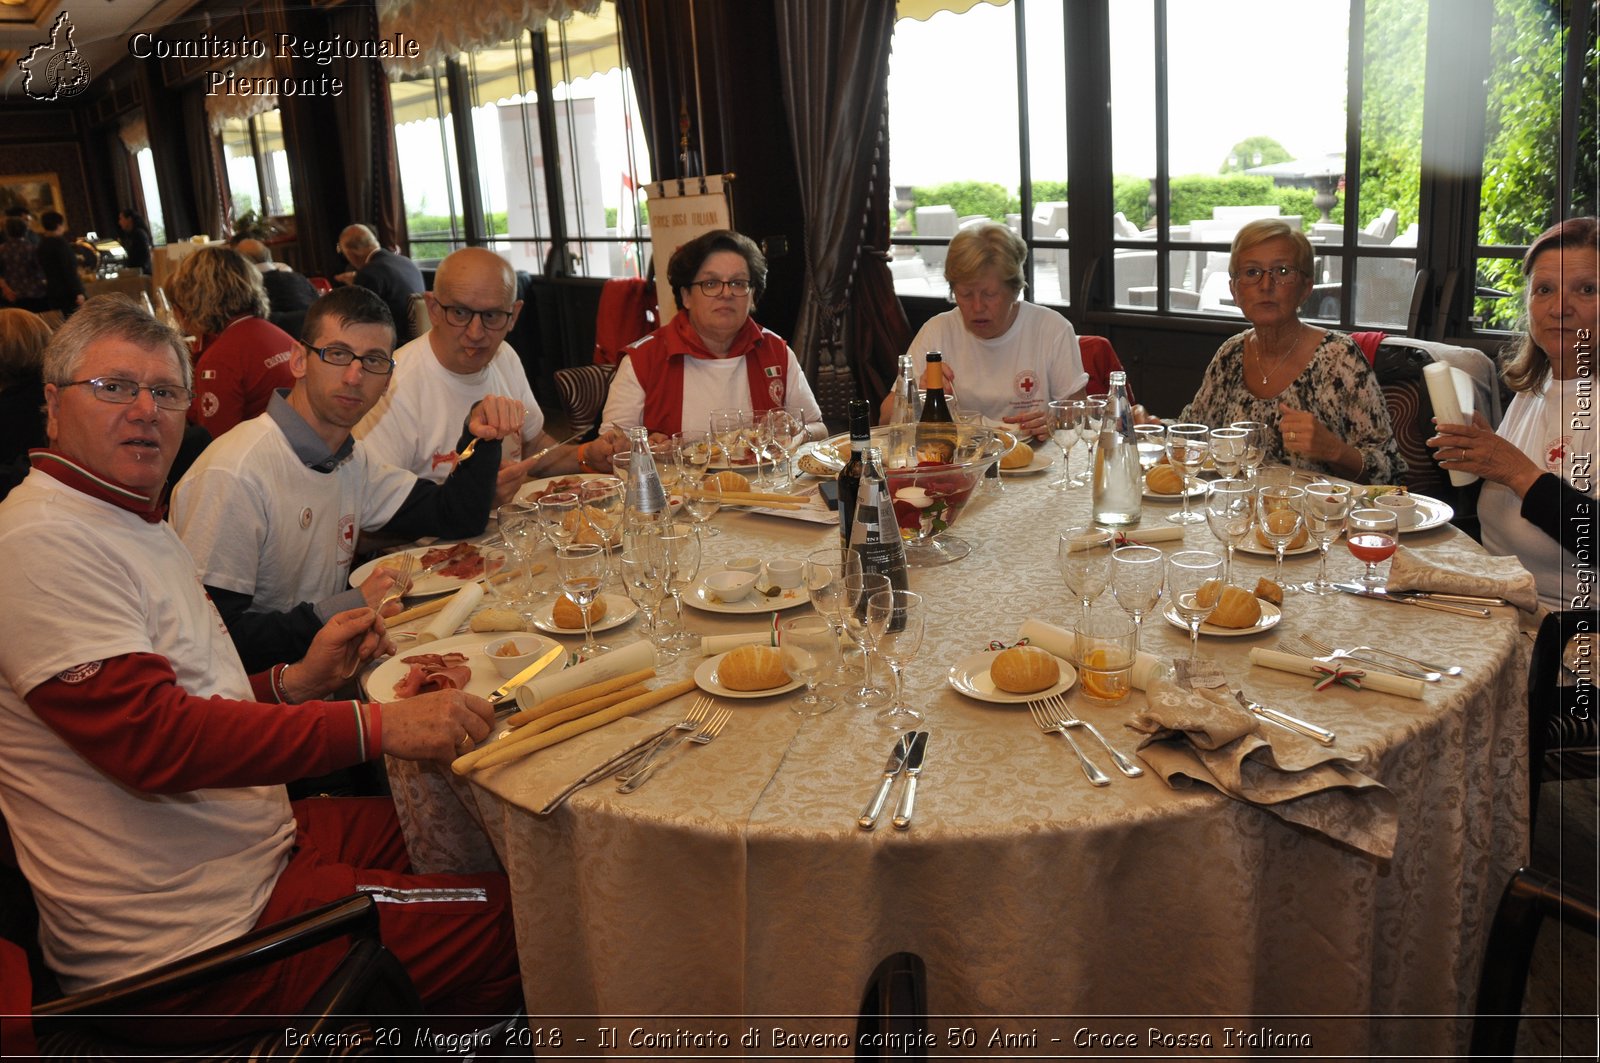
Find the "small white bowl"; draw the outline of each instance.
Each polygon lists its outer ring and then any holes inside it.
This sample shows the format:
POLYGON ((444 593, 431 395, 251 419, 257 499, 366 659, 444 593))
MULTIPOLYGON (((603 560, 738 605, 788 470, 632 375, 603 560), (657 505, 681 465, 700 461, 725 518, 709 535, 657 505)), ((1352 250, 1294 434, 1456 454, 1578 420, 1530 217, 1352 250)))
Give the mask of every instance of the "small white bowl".
POLYGON ((798 559, 780 558, 769 561, 766 566, 769 582, 781 589, 795 589, 803 584, 804 563, 798 559))
POLYGON ((705 578, 704 584, 708 593, 721 602, 731 604, 745 599, 750 593, 756 582, 756 574, 738 570, 729 569, 712 573, 705 578))
POLYGON ((484 646, 484 653, 491 660, 500 676, 505 679, 512 678, 532 663, 545 645, 545 640, 536 635, 512 635, 491 641, 484 646), (516 655, 503 655, 506 646, 515 647, 516 655))
POLYGON ((725 568, 730 571, 739 571, 748 573, 753 576, 759 574, 763 563, 759 557, 747 556, 735 558, 725 563, 725 568))

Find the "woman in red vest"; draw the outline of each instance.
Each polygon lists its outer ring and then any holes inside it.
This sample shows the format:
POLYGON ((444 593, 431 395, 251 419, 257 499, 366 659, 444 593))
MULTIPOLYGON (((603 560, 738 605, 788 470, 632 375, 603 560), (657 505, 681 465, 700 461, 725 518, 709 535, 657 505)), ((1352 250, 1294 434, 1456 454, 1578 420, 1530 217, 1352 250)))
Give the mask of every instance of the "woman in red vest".
POLYGON ((629 347, 612 382, 603 416, 604 433, 579 453, 586 468, 602 471, 610 468, 610 453, 626 446, 625 430, 641 423, 662 437, 681 432, 707 432, 711 410, 740 408, 757 412, 785 408, 799 412, 814 439, 825 435, 821 411, 794 353, 782 338, 758 325, 749 315, 765 290, 767 268, 764 256, 752 240, 731 230, 715 230, 682 245, 672 256, 667 271, 679 313, 668 323, 629 347))

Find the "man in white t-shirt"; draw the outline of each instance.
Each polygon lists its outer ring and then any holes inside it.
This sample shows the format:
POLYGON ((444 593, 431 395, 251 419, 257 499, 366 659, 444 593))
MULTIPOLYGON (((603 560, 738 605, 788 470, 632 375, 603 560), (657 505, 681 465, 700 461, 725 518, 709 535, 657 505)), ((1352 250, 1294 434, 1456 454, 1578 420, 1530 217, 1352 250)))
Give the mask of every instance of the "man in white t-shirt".
POLYGON ((512 498, 536 465, 542 473, 575 472, 579 468, 575 446, 561 446, 536 462, 521 458, 556 443, 543 429, 544 419, 517 353, 504 339, 520 314, 515 272, 502 257, 483 248, 463 248, 442 260, 427 300, 432 329, 395 351, 396 369, 387 392, 354 430, 373 458, 408 470, 422 478, 441 483, 456 465, 460 423, 467 410, 486 396, 496 395, 520 402, 525 412, 520 432, 506 437, 496 497, 498 505, 512 498))
POLYGON ((502 437, 519 431, 526 417, 521 401, 492 395, 462 411, 454 423, 459 445, 478 437, 476 453, 440 484, 376 459, 351 438, 351 430, 381 397, 392 375, 393 320, 379 296, 354 286, 327 294, 308 310, 303 343, 296 345, 289 365, 297 381, 292 391, 276 393, 266 412, 223 435, 204 451, 174 490, 172 522, 192 554, 247 666, 257 668, 298 656, 329 615, 357 605, 378 606, 393 580, 383 570, 352 590, 348 584, 358 534, 376 532, 405 541, 428 535, 454 539, 482 533, 492 502, 502 437))
MULTIPOLYGON (((388 755, 446 760, 490 732, 490 704, 456 690, 383 704, 322 700, 362 661, 392 648, 375 613, 366 608, 336 615, 300 661, 248 676, 178 537, 163 517, 162 489, 183 433, 193 377, 181 336, 126 300, 91 299, 51 340, 43 364, 50 448, 33 452, 30 475, 0 505, 0 553, 9 563, 0 598, 7 631, 0 643, 0 809, 39 903, 43 956, 69 992, 90 988, 186 956, 357 890, 441 890, 453 903, 379 905, 385 944, 411 972, 425 1001, 453 1012, 501 1006, 517 994, 518 974, 504 875, 422 876, 404 874, 405 853, 391 802, 366 800, 289 802, 282 782, 388 755)), ((320 949, 289 958, 268 977, 243 975, 149 1007, 211 1015, 294 1014, 340 962, 340 951, 320 949)))

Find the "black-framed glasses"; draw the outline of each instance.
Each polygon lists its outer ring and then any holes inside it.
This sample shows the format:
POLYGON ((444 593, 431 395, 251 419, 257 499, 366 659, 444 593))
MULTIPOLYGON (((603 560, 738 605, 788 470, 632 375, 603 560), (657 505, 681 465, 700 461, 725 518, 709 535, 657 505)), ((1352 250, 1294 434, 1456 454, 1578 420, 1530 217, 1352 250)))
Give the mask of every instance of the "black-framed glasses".
POLYGON ((438 303, 439 308, 450 325, 463 328, 468 327, 475 316, 480 320, 486 330, 494 331, 503 328, 509 323, 511 311, 500 309, 491 309, 477 310, 463 306, 438 303))
POLYGON ((1303 275, 1303 271, 1294 266, 1281 265, 1267 268, 1251 266, 1243 269, 1234 274, 1234 279, 1247 285, 1254 286, 1261 284, 1264 279, 1270 276, 1275 283, 1288 283, 1303 275))
POLYGON ((375 375, 388 375, 392 372, 395 362, 390 356, 374 353, 359 355, 345 347, 331 344, 320 348, 306 344, 307 348, 325 363, 339 367, 349 366, 353 361, 359 361, 363 371, 375 375))
POLYGON ((168 384, 143 385, 131 380, 113 377, 99 377, 57 384, 58 388, 88 385, 97 399, 111 403, 125 405, 134 403, 141 391, 148 391, 157 407, 169 411, 187 410, 193 402, 194 393, 191 389, 178 385, 168 384))
POLYGON ((717 297, 730 290, 735 297, 745 297, 751 290, 751 282, 747 279, 741 279, 723 280, 712 278, 692 282, 691 286, 697 288, 704 295, 708 297, 717 297))

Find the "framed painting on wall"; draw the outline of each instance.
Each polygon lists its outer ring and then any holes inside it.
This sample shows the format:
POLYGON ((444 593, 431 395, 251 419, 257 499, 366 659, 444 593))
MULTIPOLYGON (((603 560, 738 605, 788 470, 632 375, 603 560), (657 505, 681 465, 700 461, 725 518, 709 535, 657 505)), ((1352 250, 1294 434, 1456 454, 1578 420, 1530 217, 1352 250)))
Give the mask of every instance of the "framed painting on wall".
POLYGON ((64 211, 64 204, 59 177, 54 173, 0 175, 0 214, 18 206, 27 208, 32 213, 34 229, 39 229, 39 218, 47 211, 64 211))

